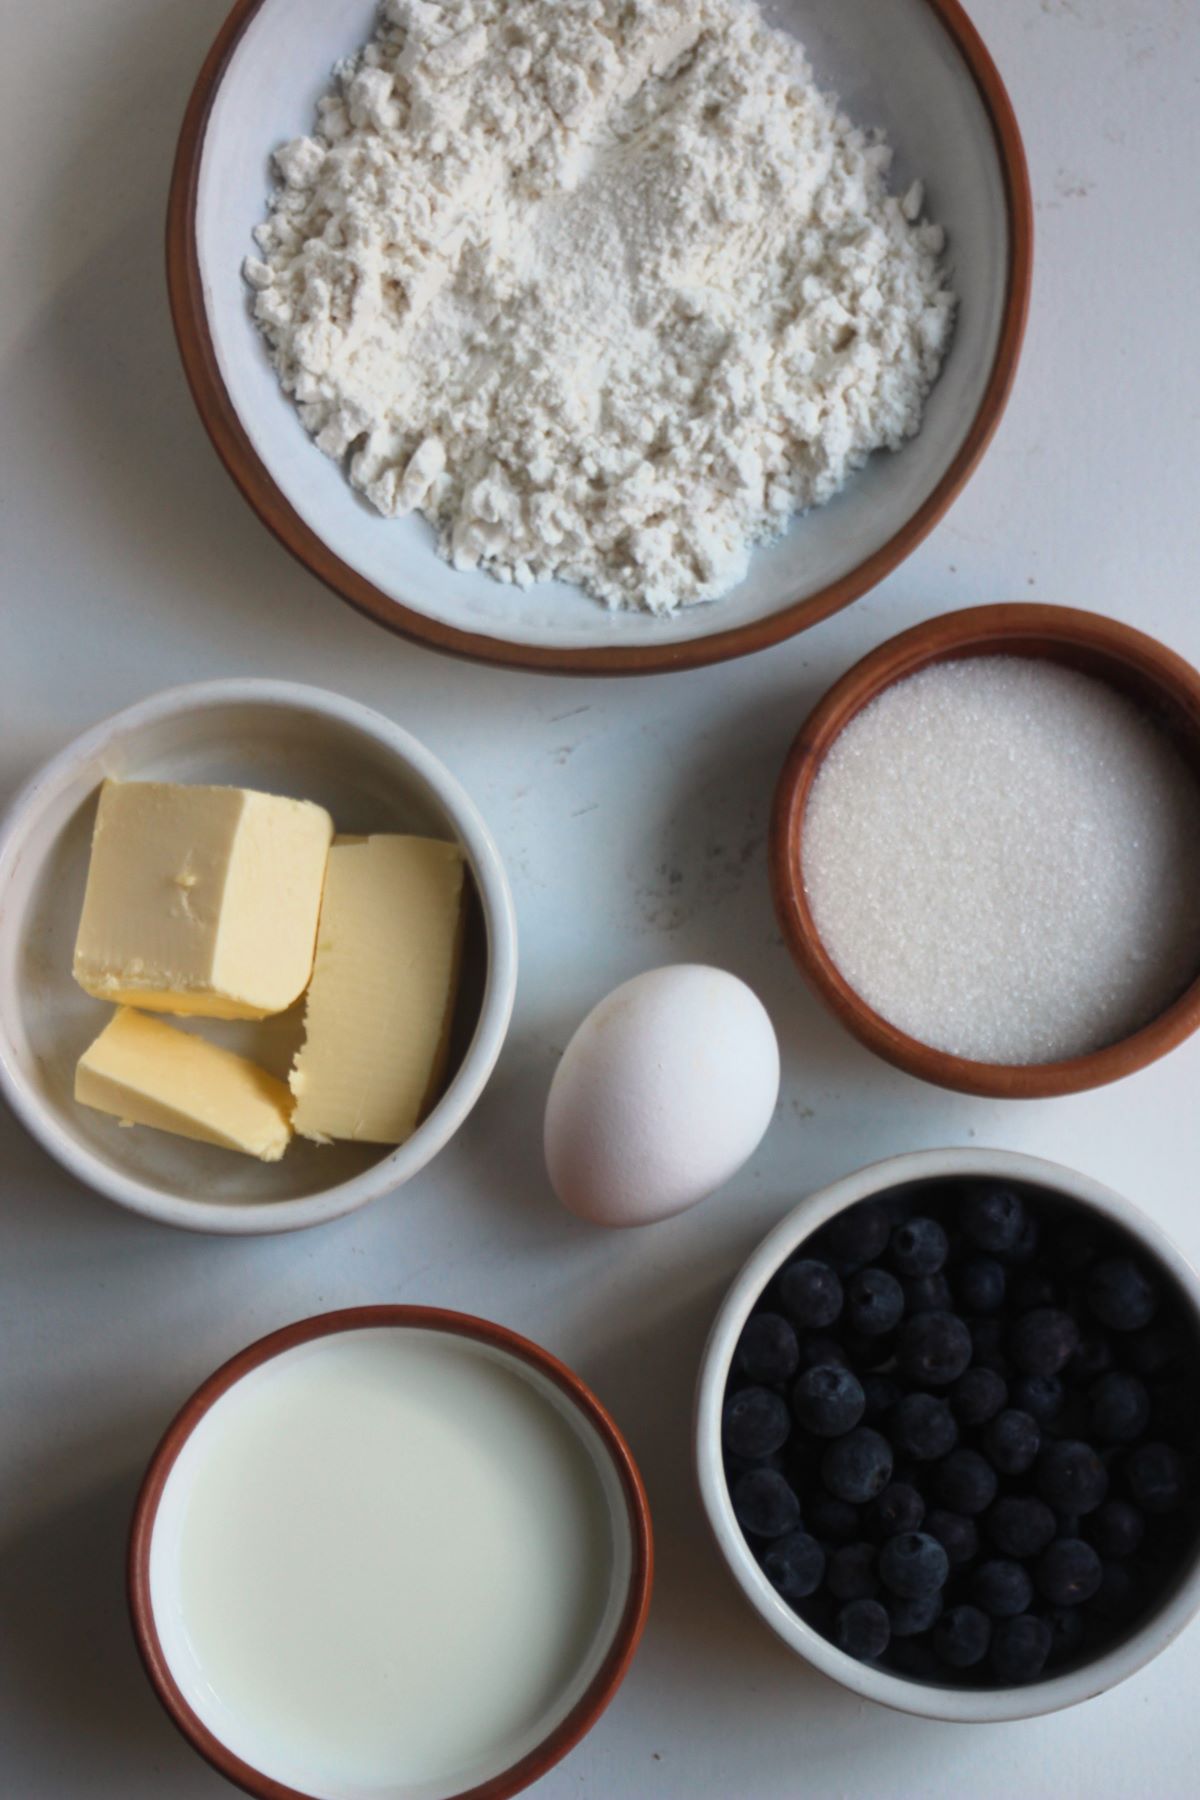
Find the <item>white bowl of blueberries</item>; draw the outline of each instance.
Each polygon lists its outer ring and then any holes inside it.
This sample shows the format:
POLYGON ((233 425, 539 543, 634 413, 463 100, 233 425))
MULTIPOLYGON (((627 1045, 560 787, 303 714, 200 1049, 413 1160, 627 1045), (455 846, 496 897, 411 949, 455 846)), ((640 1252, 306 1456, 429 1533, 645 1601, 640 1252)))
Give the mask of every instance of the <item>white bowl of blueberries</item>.
POLYGON ((1053 1711, 1094 1696, 1129 1676, 1168 1645, 1200 1607, 1200 1280, 1170 1241, 1129 1203, 1089 1178, 1030 1157, 1006 1152, 946 1150, 900 1156, 848 1177, 802 1203, 760 1245, 726 1295, 705 1350, 697 1394, 696 1453, 702 1500, 719 1547, 746 1597, 781 1638, 823 1672, 861 1695, 908 1712, 960 1722, 1008 1720, 1053 1711))

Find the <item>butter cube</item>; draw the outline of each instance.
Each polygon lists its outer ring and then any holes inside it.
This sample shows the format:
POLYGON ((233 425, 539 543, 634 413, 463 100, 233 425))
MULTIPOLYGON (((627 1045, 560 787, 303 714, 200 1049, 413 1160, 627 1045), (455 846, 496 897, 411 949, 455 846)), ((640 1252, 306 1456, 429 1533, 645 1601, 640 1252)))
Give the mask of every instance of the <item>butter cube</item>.
POLYGON ((75 980, 94 997, 155 1011, 220 1018, 256 1018, 283 1011, 301 995, 310 976, 325 868, 333 828, 329 813, 308 802, 228 787, 106 781, 101 790, 74 964, 75 980))
POLYGON ((337 839, 330 851, 313 974, 306 1004, 305 1039, 290 1076, 295 1131, 319 1142, 342 1139, 395 1144, 407 1140, 429 1106, 444 1072, 461 958, 464 886, 463 856, 456 845, 418 837, 377 835, 362 839, 337 839))
POLYGON ((245 1059, 158 1019, 122 1007, 81 1058, 76 1069, 75 1097, 78 1102, 119 1118, 124 1123, 147 1126, 275 1162, 281 1158, 291 1137, 289 1092, 284 1084, 245 1059))

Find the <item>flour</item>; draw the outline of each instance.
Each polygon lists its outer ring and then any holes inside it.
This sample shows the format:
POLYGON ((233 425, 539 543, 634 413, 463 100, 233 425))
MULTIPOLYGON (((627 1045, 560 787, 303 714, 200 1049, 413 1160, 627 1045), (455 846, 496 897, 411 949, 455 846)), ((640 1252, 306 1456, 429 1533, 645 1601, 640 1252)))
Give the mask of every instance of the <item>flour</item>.
POLYGON ((337 72, 313 133, 275 152, 281 182, 245 270, 274 363, 308 430, 381 514, 425 513, 451 563, 524 585, 557 576, 609 603, 661 611, 723 594, 743 576, 752 545, 780 534, 794 512, 828 501, 876 448, 898 449, 915 432, 950 336, 954 303, 939 266, 944 234, 923 219, 919 184, 901 201, 886 189, 891 151, 878 136, 855 127, 815 85, 801 49, 742 0, 384 0, 374 41, 337 72))

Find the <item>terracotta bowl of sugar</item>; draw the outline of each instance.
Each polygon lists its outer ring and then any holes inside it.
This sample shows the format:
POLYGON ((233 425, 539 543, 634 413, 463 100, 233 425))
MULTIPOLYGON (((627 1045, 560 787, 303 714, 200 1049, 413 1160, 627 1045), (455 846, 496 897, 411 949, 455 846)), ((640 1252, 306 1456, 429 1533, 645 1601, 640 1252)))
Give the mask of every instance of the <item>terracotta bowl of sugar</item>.
POLYGON ((996 605, 940 616, 885 643, 849 671, 818 704, 793 743, 777 788, 771 838, 771 875, 776 908, 790 951, 819 997, 862 1044, 913 1076, 953 1090, 995 1098, 1042 1098, 1094 1088, 1140 1070, 1178 1045, 1200 1025, 1200 673, 1155 640, 1111 619, 1058 606, 996 605))

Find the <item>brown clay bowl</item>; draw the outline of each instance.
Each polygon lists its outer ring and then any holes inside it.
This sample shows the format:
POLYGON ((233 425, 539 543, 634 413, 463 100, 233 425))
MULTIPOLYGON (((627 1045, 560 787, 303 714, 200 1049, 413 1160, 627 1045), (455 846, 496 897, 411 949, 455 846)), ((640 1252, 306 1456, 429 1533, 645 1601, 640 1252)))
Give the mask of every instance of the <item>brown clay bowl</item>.
MULTIPOLYGON (((171 1537, 188 1505, 188 1475, 184 1472, 182 1500, 169 1484, 194 1435, 231 1390, 274 1360, 301 1349, 308 1357, 320 1342, 340 1334, 394 1331, 449 1335, 493 1365, 497 1359, 523 1373, 539 1397, 572 1425, 603 1489, 613 1540, 610 1588, 601 1623, 579 1669, 564 1681, 563 1695, 545 1701, 546 1734, 521 1754, 507 1766, 477 1769, 468 1776, 417 1782, 423 1800, 506 1800, 538 1780, 592 1728, 622 1683, 637 1648, 648 1612, 653 1570, 652 1528, 646 1494, 633 1456, 611 1417, 579 1377, 543 1349, 500 1325, 466 1314, 423 1307, 384 1305, 333 1312, 294 1323, 259 1340, 228 1361, 204 1382, 172 1421, 152 1458, 136 1502, 128 1550, 127 1593, 136 1644, 148 1677, 169 1717, 190 1744, 217 1772, 257 1800, 334 1800, 329 1789, 361 1791, 356 1779, 317 1778, 294 1786, 294 1777, 267 1773, 230 1747, 200 1710, 225 1703, 191 1653, 178 1578, 158 1573, 172 1562, 171 1537), (156 1552, 156 1528, 160 1527, 168 1546, 156 1552)), ((404 1779, 371 1785, 381 1800, 403 1800, 417 1789, 404 1779)), ((278 1495, 281 1529, 297 1505, 295 1492, 278 1495)), ((467 1691, 453 1704, 470 1707, 467 1691)))
POLYGON ((1147 635, 1112 619, 1069 608, 1028 604, 998 604, 941 615, 887 641, 849 670, 820 701, 793 742, 776 789, 770 840, 770 874, 776 911, 788 946, 811 987, 846 1028, 869 1049, 912 1076, 949 1089, 990 1098, 1034 1099, 1062 1095, 1097 1087, 1137 1072, 1176 1047, 1200 1026, 1200 973, 1180 997, 1141 1029, 1095 1052, 1054 1062, 1006 1065, 971 1060, 941 1051, 902 1032, 870 1007, 845 979, 820 939, 806 896, 803 845, 804 814, 814 780, 833 743, 845 726, 887 687, 935 663, 993 654, 1047 659, 1097 678, 1135 700, 1172 739, 1200 779, 1200 675, 1187 662, 1147 635))
POLYGON ((897 455, 875 455, 833 503, 797 520, 785 538, 755 550, 746 579, 721 601, 660 616, 633 610, 615 615, 568 583, 541 583, 524 593, 477 571, 454 571, 437 555, 430 528, 421 519, 382 520, 353 492, 341 468, 314 447, 281 391, 253 323, 240 270, 272 184, 268 157, 280 143, 312 130, 314 103, 333 64, 366 42, 374 26, 375 0, 237 0, 201 69, 183 121, 170 192, 167 228, 167 277, 172 315, 189 386, 212 444, 248 503, 288 551, 344 600, 393 632, 445 651, 497 665, 578 674, 640 674, 699 667, 765 648, 819 622, 874 587, 921 543, 966 483, 993 437, 1013 382, 1029 306, 1034 213, 1020 132, 1000 75, 959 0, 841 0, 834 8, 803 0, 775 0, 771 20, 803 40, 821 84, 851 97, 856 118, 884 127, 896 151, 895 187, 925 179, 932 216, 946 227, 959 306, 954 339, 919 432, 897 455))

